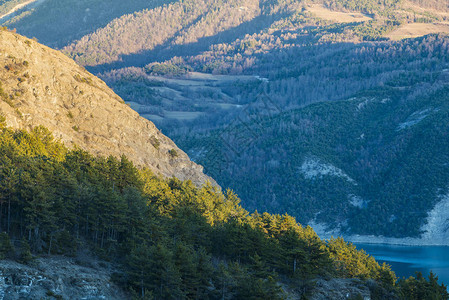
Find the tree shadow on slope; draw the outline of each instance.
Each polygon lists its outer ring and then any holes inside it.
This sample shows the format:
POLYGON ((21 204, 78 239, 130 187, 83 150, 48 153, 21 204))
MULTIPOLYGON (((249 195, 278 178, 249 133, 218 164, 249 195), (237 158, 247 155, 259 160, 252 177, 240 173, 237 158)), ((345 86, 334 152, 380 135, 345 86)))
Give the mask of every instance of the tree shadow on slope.
POLYGON ((143 67, 148 64, 154 62, 159 62, 171 59, 176 56, 194 56, 208 50, 211 45, 219 43, 230 43, 245 36, 258 33, 264 29, 269 28, 271 24, 287 16, 287 14, 268 15, 262 15, 240 25, 224 31, 220 32, 216 35, 200 38, 197 42, 179 45, 173 45, 172 43, 176 37, 171 38, 163 44, 158 46, 151 50, 147 50, 137 53, 121 56, 119 61, 99 65, 86 68, 93 73, 99 73, 121 68, 130 67, 143 67))
POLYGON ((162 5, 167 5, 176 1, 174 0, 137 0, 125 2, 119 0, 103 1, 82 0, 75 3, 70 0, 46 0, 43 4, 35 9, 35 11, 29 14, 28 9, 23 10, 24 14, 7 26, 16 28, 18 32, 30 38, 35 37, 42 43, 50 47, 61 48, 84 36, 94 32, 99 28, 105 26, 113 20, 127 14, 131 14, 146 9, 152 9, 162 5))

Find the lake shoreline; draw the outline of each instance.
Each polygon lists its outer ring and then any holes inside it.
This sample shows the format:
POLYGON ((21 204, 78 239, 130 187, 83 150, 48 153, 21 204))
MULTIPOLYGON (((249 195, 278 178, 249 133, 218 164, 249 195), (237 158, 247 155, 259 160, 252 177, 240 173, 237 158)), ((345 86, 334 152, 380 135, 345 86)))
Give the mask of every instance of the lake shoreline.
POLYGON ((420 272, 427 278, 432 271, 437 276, 439 283, 449 284, 449 252, 447 246, 427 246, 420 245, 414 246, 402 245, 380 244, 354 243, 358 250, 363 250, 369 255, 375 258, 380 263, 384 262, 391 266, 392 269, 399 278, 407 278, 411 276, 416 276, 416 272, 420 272))
POLYGON ((379 236, 372 236, 352 235, 348 236, 342 235, 345 240, 353 243, 370 244, 398 245, 405 246, 444 246, 449 247, 449 241, 433 241, 421 238, 413 238, 409 237, 403 238, 395 238, 379 236))
POLYGON ((397 238, 380 236, 368 235, 345 235, 340 232, 336 231, 329 231, 323 230, 323 227, 318 224, 310 225, 315 231, 320 238, 324 240, 328 240, 332 238, 342 237, 345 241, 353 243, 368 244, 398 245, 405 246, 445 246, 449 247, 449 239, 445 240, 437 239, 413 238, 411 237, 397 238))

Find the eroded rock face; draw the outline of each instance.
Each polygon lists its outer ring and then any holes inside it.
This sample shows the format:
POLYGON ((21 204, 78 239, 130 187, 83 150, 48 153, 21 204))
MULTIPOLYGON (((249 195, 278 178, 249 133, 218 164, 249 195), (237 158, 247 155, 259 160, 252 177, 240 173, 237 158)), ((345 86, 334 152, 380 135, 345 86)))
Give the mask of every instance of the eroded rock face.
POLYGON ((112 272, 111 266, 105 263, 101 267, 97 262, 91 266, 83 266, 77 265, 73 259, 64 257, 52 257, 50 258, 42 258, 35 261, 32 266, 23 265, 16 262, 4 260, 0 261, 0 299, 4 300, 19 299, 110 299, 126 299, 129 297, 110 280, 112 272))
POLYGON ((190 179, 199 186, 208 180, 216 183, 203 173, 203 168, 191 161, 187 155, 157 129, 153 123, 141 117, 133 110, 101 80, 91 74, 61 53, 14 33, 3 30, 0 34, 0 113, 5 116, 9 127, 30 129, 41 124, 51 131, 69 147, 77 146, 94 154, 106 156, 112 155, 117 157, 124 154, 137 165, 147 166, 154 171, 168 177, 175 176, 182 180, 190 179))
POLYGON ((323 300, 332 299, 337 300, 352 299, 356 299, 356 297, 366 300, 371 300, 371 294, 369 289, 366 284, 361 281, 357 279, 351 279, 336 278, 328 280, 321 279, 317 281, 311 299, 316 300, 323 300))

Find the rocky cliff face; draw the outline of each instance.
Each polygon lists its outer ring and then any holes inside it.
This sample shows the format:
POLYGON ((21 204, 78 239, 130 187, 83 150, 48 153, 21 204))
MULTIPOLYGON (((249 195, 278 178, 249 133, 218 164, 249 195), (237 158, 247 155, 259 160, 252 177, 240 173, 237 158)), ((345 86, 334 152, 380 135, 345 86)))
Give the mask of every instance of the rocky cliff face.
POLYGON ((70 258, 60 257, 52 257, 50 258, 42 258, 35 261, 32 266, 23 265, 12 261, 0 261, 0 299, 4 300, 21 299, 111 299, 111 300, 128 299, 128 296, 110 280, 112 272, 111 266, 104 262, 102 267, 100 263, 93 261, 90 266, 83 266, 76 264, 74 260, 70 258))
MULTIPOLYGON (((121 300, 130 299, 130 295, 121 289, 110 279, 115 271, 113 266, 109 263, 88 257, 71 258, 60 256, 50 256, 34 260, 30 265, 24 265, 10 260, 0 260, 0 300, 30 299, 73 299, 96 300, 104 299, 113 300, 121 300)), ((370 285, 376 286, 375 282, 363 282, 358 279, 349 279, 333 278, 328 280, 320 279, 316 282, 310 299, 317 300, 333 299, 335 300, 358 299, 371 300, 370 285)), ((286 288, 288 299, 301 299, 300 295, 286 288)))
POLYGON ((77 146, 94 154, 106 156, 110 155, 117 156, 125 154, 137 165, 147 166, 154 171, 168 177, 175 176, 183 180, 189 179, 198 185, 212 179, 203 174, 203 168, 191 161, 187 155, 157 129, 153 123, 141 117, 134 111, 101 80, 91 74, 63 54, 17 34, 4 30, 0 34, 0 113, 6 117, 7 124, 12 127, 29 129, 41 124, 50 130, 69 147, 77 146))

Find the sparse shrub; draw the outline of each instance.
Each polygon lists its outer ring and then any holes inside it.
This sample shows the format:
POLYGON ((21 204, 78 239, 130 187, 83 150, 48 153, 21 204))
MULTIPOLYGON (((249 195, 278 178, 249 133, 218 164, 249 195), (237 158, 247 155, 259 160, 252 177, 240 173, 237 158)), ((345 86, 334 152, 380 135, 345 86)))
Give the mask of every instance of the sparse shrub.
POLYGON ((352 295, 347 299, 354 300, 362 300, 364 299, 362 295, 359 293, 356 295, 352 295))
POLYGON ((12 101, 14 98, 14 96, 12 95, 7 96, 9 95, 3 90, 1 83, 0 84, 0 99, 1 99, 9 105, 14 108, 15 107, 12 101))
POLYGON ((158 150, 160 145, 160 143, 159 139, 153 136, 150 141, 153 146, 158 150))
POLYGON ((71 236, 70 232, 66 230, 62 230, 55 235, 54 239, 54 243, 51 250, 51 253, 57 254, 74 255, 77 249, 77 240, 72 237, 74 236, 71 236))
POLYGON ((5 69, 11 72, 13 72, 15 68, 14 66, 15 65, 11 63, 6 65, 5 64, 5 69))
POLYGON ((85 77, 81 77, 81 75, 77 74, 76 74, 73 76, 76 81, 89 84, 90 85, 94 84, 93 83, 91 78, 85 77))
POLYGON ((51 297, 52 297, 58 300, 62 300, 64 298, 61 295, 57 294, 54 292, 50 290, 49 289, 46 293, 46 296, 51 297))
POLYGON ((7 97, 8 99, 8 96, 4 90, 3 89, 1 82, 0 83, 0 99, 1 97, 4 101, 7 97))
POLYGON ((14 249, 11 243, 9 236, 6 232, 2 232, 4 233, 0 233, 0 260, 2 259, 9 258, 13 255, 14 249))
POLYGON ((33 259, 33 255, 31 253, 31 249, 29 245, 29 244, 25 238, 23 238, 21 242, 20 261, 25 264, 26 264, 30 263, 33 259))
POLYGON ((168 152, 172 158, 178 157, 178 154, 176 150, 174 149, 169 150, 168 152))

